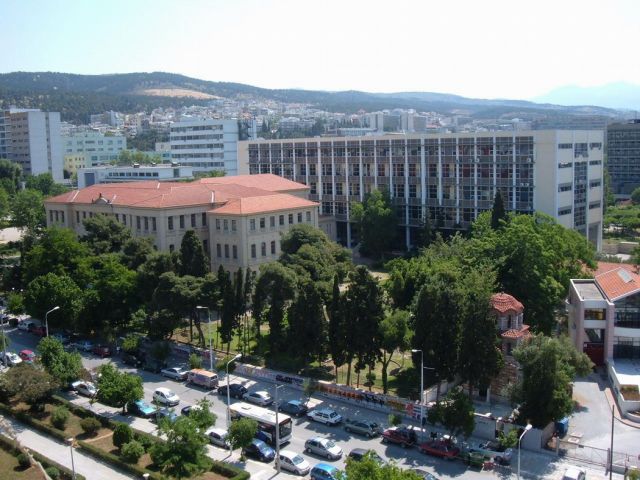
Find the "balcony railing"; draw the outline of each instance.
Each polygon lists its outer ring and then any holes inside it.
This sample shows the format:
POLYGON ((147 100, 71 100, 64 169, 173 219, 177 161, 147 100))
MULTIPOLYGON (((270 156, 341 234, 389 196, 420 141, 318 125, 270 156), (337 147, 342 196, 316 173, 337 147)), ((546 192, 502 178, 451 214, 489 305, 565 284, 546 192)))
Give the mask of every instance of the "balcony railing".
POLYGON ((614 324, 615 324, 616 327, 629 328, 639 328, 640 330, 640 319, 635 319, 637 320, 616 320, 614 324))

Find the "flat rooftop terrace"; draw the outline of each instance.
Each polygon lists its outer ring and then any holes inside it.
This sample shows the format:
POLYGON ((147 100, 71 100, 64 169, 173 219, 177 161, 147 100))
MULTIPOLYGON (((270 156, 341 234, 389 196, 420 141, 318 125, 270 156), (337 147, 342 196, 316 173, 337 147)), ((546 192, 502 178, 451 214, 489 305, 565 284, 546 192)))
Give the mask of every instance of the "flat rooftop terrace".
POLYGON ((582 300, 604 300, 604 297, 595 282, 595 280, 578 280, 573 282, 577 292, 581 299, 582 300))

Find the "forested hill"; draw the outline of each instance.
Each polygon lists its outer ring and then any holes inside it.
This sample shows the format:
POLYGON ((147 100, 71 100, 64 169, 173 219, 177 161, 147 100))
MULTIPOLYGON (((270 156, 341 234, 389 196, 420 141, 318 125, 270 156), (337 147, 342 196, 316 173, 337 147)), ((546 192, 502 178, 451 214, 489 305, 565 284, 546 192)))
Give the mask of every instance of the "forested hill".
POLYGON ((76 122, 87 122, 89 114, 109 110, 125 112, 148 111, 156 107, 181 106, 207 103, 211 97, 239 98, 309 104, 330 111, 352 113, 362 109, 366 111, 399 108, 446 113, 460 110, 478 118, 496 118, 503 114, 528 118, 541 115, 568 114, 585 114, 614 115, 614 110, 591 106, 566 107, 515 100, 491 100, 473 99, 447 94, 420 92, 409 92, 378 94, 356 91, 333 92, 289 89, 266 89, 238 83, 206 81, 176 74, 162 72, 97 75, 84 75, 49 72, 14 72, 0 75, 0 108, 13 105, 61 112, 64 120, 76 122))

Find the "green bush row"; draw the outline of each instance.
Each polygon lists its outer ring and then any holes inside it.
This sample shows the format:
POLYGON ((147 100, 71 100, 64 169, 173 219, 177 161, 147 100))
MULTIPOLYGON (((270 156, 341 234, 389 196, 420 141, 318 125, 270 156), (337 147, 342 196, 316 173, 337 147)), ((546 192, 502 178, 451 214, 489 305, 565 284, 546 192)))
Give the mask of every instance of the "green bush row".
POLYGON ((251 477, 249 473, 230 464, 223 462, 214 460, 211 470, 212 471, 221 475, 229 478, 229 480, 247 480, 251 477))
MULTIPOLYGON (((61 465, 54 461, 41 455, 37 452, 30 450, 31 455, 46 469, 49 468, 55 468, 64 476, 60 478, 71 480, 72 476, 72 471, 66 467, 61 465)), ((20 453, 20 449, 15 441, 0 434, 0 448, 1 448, 16 456, 20 453)), ((87 480, 83 475, 76 473, 76 480, 87 480)))
POLYGON ((143 474, 148 473, 151 480, 168 480, 165 476, 141 467, 136 464, 131 464, 122 459, 118 456, 105 451, 89 443, 79 440, 78 445, 87 453, 114 466, 115 466, 123 471, 131 474, 138 478, 142 478, 143 474))

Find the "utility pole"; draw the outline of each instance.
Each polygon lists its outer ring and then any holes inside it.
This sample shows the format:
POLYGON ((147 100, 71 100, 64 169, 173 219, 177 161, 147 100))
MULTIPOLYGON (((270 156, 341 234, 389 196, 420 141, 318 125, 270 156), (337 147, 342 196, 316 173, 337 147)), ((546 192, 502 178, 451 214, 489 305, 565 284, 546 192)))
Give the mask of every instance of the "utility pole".
POLYGON ((609 470, 609 480, 612 480, 613 455, 614 430, 615 414, 615 404, 612 404, 611 429, 611 443, 610 447, 609 470))

